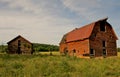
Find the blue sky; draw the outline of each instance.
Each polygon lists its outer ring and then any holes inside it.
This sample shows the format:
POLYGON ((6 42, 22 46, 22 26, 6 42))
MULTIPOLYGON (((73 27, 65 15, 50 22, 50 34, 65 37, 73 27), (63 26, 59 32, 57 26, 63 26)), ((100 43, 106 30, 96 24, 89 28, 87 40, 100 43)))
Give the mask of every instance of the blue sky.
MULTIPOLYGON (((120 26, 119 28, 120 20, 120 0, 0 0, 0 44, 5 43, 9 41, 18 35, 21 35, 26 38, 32 42, 54 44, 58 45, 63 35, 68 32, 77 27, 81 27, 82 26, 90 23, 103 18, 108 17, 108 21, 113 27, 119 39, 120 35, 120 30, 119 32, 120 26)), ((118 39, 118 44, 117 44, 120 48, 120 42, 118 39)))

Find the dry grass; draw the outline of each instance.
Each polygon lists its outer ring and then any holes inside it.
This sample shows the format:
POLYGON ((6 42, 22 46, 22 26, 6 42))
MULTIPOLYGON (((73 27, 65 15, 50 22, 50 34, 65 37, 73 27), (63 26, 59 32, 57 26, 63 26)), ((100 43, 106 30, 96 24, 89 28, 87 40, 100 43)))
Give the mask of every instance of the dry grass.
POLYGON ((120 57, 120 52, 118 52, 118 57, 120 57))
MULTIPOLYGON (((50 55, 51 52, 40 52, 36 54, 46 55, 50 55)), ((56 56, 61 54, 57 51, 55 51, 51 53, 53 54, 51 55, 56 55, 56 56)))
POLYGON ((118 57, 113 57, 101 59, 83 59, 74 57, 64 56, 60 56, 59 53, 55 52, 53 52, 53 56, 49 56, 49 53, 43 53, 42 51, 42 53, 31 55, 13 55, 1 54, 0 57, 0 77, 120 77, 120 53, 118 53, 118 57), (56 55, 58 56, 55 56, 56 55))

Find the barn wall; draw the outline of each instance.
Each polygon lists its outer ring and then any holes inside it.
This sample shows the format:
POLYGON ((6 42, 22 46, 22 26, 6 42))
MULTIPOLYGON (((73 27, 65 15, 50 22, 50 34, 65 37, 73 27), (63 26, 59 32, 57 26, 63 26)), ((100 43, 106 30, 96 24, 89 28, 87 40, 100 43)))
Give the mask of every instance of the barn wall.
POLYGON ((32 44, 28 42, 24 39, 23 38, 19 38, 15 40, 8 44, 8 48, 9 52, 7 53, 17 53, 18 51, 18 40, 22 41, 21 42, 21 47, 20 45, 22 54, 30 54, 32 50, 32 44))
POLYGON ((8 46, 8 53, 12 54, 17 53, 17 48, 18 46, 16 44, 12 43, 11 42, 8 46))
POLYGON ((67 44, 65 43, 61 43, 59 47, 60 51, 59 49, 60 53, 64 53, 64 52, 67 48, 67 44))
POLYGON ((89 52, 89 41, 90 40, 86 39, 85 40, 73 42, 71 42, 67 44, 68 54, 74 56, 86 56, 84 55, 89 56, 87 55, 89 52))
POLYGON ((105 32, 101 31, 100 30, 100 24, 98 23, 96 23, 96 26, 95 26, 91 36, 90 39, 90 49, 94 49, 95 51, 95 56, 103 56, 103 49, 106 49, 107 53, 107 56, 117 56, 117 52, 116 39, 114 34, 112 30, 113 30, 111 26, 110 25, 106 23, 105 27, 106 25, 106 31, 105 32), (106 45, 107 46, 103 47, 103 41, 107 42, 106 43, 106 45))

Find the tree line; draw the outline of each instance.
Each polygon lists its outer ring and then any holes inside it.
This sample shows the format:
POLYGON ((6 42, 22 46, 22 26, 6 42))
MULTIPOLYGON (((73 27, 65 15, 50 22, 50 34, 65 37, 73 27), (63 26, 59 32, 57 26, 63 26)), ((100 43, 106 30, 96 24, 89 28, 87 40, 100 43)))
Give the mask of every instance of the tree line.
POLYGON ((38 52, 42 51, 46 52, 44 51, 59 51, 59 46, 55 45, 45 44, 33 43, 33 50, 38 52))
MULTIPOLYGON (((41 52, 54 51, 59 51, 59 46, 55 45, 46 44, 34 43, 33 44, 33 48, 34 52, 39 52, 43 51, 41 52)), ((8 50, 8 46, 6 45, 0 45, 0 51, 1 53, 9 51, 8 50)))

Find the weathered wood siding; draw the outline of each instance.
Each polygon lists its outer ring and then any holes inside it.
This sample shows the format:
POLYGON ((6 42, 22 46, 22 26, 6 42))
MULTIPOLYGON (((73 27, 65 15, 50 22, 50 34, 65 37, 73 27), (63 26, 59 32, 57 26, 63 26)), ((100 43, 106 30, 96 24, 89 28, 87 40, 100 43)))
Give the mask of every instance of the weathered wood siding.
POLYGON ((65 43, 61 43, 59 49, 61 50, 59 50, 61 54, 65 52, 67 48, 67 44, 65 43))
POLYGON ((18 42, 20 39, 20 51, 21 53, 19 54, 31 54, 32 50, 32 44, 27 41, 24 39, 20 37, 20 38, 17 39, 13 41, 8 44, 8 53, 14 54, 18 54, 18 42))
POLYGON ((117 49, 116 43, 116 39, 112 28, 106 21, 105 25, 105 29, 106 29, 104 33, 104 31, 100 31, 100 23, 99 22, 95 24, 97 25, 95 26, 91 36, 90 39, 90 49, 94 49, 95 51, 95 55, 96 57, 101 56, 103 56, 103 49, 106 49, 106 56, 117 56, 117 51, 116 47, 117 49), (107 42, 104 44, 106 44, 104 48, 103 46, 103 41, 107 42))

